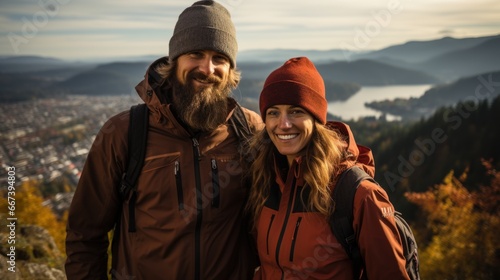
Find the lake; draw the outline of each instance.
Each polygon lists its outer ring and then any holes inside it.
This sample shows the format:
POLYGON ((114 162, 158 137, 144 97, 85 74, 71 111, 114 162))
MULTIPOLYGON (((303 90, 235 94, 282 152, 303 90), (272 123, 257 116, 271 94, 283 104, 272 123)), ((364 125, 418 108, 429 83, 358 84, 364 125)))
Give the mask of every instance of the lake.
MULTIPOLYGON (((355 120, 361 117, 374 116, 378 117, 382 115, 382 113, 378 111, 365 107, 363 103, 374 101, 379 101, 388 99, 392 100, 396 98, 402 98, 419 97, 423 95, 426 90, 430 89, 433 85, 393 85, 389 86, 365 86, 358 92, 345 101, 328 102, 328 112, 335 115, 339 116, 344 120, 355 120)), ((399 117, 387 114, 387 120, 397 120, 399 117)))

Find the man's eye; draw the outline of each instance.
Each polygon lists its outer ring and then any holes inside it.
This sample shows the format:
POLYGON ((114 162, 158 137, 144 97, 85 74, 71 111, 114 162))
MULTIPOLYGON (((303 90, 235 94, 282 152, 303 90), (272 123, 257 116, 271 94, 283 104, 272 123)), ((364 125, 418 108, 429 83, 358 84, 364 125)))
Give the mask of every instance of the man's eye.
POLYGON ((188 54, 190 55, 188 56, 190 56, 194 58, 199 58, 203 56, 204 55, 200 52, 192 52, 188 54))
POLYGON ((224 56, 220 55, 222 56, 214 56, 214 61, 218 63, 225 63, 229 62, 228 58, 224 56))

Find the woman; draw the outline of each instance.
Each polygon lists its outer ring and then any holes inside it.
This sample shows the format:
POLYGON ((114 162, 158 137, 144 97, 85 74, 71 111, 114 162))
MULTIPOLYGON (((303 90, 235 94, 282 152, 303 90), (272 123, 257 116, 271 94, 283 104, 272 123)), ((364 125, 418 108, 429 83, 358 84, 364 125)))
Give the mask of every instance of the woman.
MULTIPOLYGON (((374 164, 371 152, 368 148, 357 145, 348 126, 342 123, 326 121, 327 104, 323 79, 311 61, 304 57, 290 59, 268 76, 260 96, 260 111, 266 128, 253 139, 251 147, 256 156, 251 168, 252 176, 252 187, 248 207, 252 214, 261 267, 256 273, 254 279, 354 279, 352 263, 347 254, 330 229, 328 219, 334 209, 331 193, 339 174, 352 165, 360 165, 369 175, 374 176, 374 164)), ((381 209, 394 209, 385 191, 374 183, 365 180, 361 184, 354 199, 354 228, 357 234, 357 241, 365 264, 361 279, 408 279, 401 242, 393 216, 382 213, 381 209)))

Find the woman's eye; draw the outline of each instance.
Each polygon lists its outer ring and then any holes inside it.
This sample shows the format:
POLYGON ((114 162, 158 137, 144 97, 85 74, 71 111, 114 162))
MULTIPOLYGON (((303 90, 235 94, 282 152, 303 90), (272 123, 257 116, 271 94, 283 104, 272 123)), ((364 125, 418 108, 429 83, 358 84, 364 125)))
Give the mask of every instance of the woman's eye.
POLYGON ((289 113, 292 114, 300 114, 304 113, 304 111, 297 109, 295 110, 293 110, 289 113))
POLYGON ((275 116, 279 113, 277 111, 273 111, 271 110, 267 112, 267 115, 271 116, 275 116))

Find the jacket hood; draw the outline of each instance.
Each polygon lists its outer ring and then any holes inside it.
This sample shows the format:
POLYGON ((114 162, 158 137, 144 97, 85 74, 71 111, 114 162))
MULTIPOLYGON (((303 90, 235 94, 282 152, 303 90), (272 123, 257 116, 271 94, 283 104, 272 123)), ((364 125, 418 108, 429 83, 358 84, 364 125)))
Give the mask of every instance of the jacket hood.
POLYGON ((354 136, 350 128, 346 123, 334 121, 328 121, 326 125, 330 129, 338 131, 344 138, 347 144, 348 158, 347 166, 356 165, 363 169, 366 173, 373 177, 375 176, 375 167, 374 158, 371 149, 365 146, 356 143, 354 136))
POLYGON ((161 105, 161 102, 157 94, 160 90, 161 85, 163 84, 164 80, 156 70, 159 65, 164 64, 168 64, 168 57, 161 57, 152 63, 148 68, 144 76, 144 78, 135 88, 140 98, 151 108, 157 107, 161 105))

